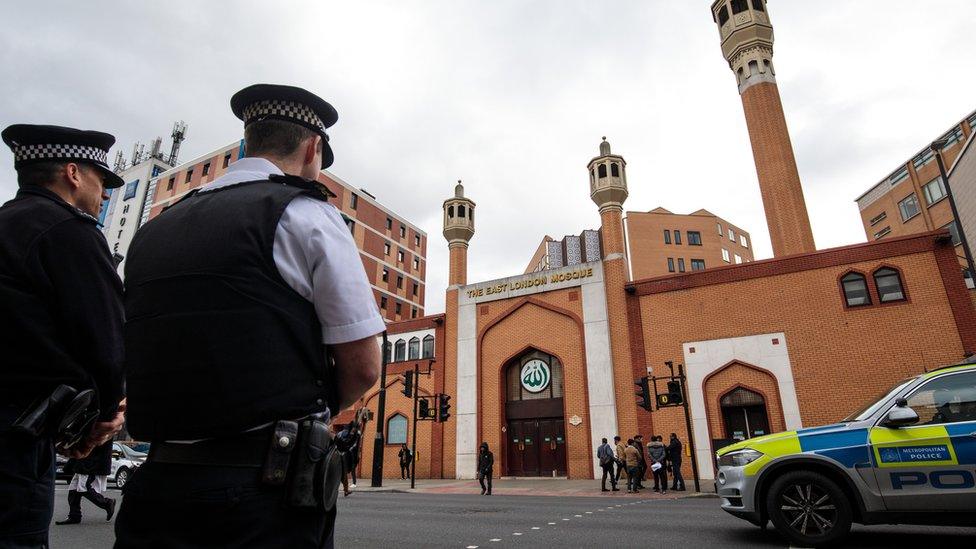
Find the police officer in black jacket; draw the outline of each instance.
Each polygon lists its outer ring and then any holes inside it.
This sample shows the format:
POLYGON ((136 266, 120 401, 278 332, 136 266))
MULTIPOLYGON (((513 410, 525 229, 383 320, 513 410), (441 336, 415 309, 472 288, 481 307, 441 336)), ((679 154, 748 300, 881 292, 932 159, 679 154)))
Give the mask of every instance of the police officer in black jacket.
POLYGON ((98 228, 97 215, 108 190, 124 183, 106 165, 107 152, 116 139, 108 134, 63 127, 17 124, 3 130, 2 139, 13 152, 19 187, 16 197, 0 207, 0 381, 0 547, 45 547, 53 511, 55 458, 53 425, 58 418, 48 416, 42 427, 29 434, 18 421, 28 411, 38 409, 61 384, 75 391, 96 390, 97 421, 78 444, 65 453, 72 457, 83 457, 122 428, 122 360, 123 356, 121 286, 106 240, 98 228))
POLYGON ((336 208, 327 202, 328 191, 315 180, 333 158, 326 131, 338 119, 334 108, 316 95, 296 87, 259 84, 239 91, 231 100, 232 112, 244 121, 246 157, 230 165, 225 174, 179 201, 141 227, 130 246, 126 267, 126 372, 129 433, 152 444, 148 458, 127 483, 116 523, 117 547, 330 547, 341 463, 326 422, 372 387, 379 377, 380 355, 376 335, 385 329, 353 238, 336 208))

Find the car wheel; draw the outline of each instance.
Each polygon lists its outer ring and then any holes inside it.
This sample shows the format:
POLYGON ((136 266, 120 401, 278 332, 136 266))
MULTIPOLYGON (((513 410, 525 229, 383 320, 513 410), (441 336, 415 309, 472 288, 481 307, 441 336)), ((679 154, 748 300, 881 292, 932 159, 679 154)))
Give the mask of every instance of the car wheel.
POLYGON ((850 532, 853 516, 851 504, 843 491, 836 482, 821 474, 809 471, 793 471, 782 475, 773 482, 766 496, 766 512, 776 529, 793 544, 805 546, 819 546, 831 544, 845 537, 850 532))
POLYGON ((127 482, 130 473, 128 469, 124 467, 120 467, 117 472, 115 479, 116 486, 121 490, 127 482))

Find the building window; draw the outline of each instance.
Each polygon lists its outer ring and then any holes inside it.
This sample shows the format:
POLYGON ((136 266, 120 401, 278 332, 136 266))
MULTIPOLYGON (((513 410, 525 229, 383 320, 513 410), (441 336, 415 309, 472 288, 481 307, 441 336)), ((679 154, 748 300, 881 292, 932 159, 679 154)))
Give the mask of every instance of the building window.
POLYGON ((434 338, 432 335, 428 335, 423 338, 423 347, 422 358, 434 358, 434 338))
POLYGON ((454 207, 455 206, 451 205, 448 208, 448 216, 449 218, 453 218, 454 216, 454 207))
POLYGON ((724 231, 722 226, 720 222, 716 224, 719 237, 720 236, 724 235, 724 231))
POLYGON ((415 282, 413 283, 412 284, 412 295, 414 296, 418 296, 419 289, 419 285, 415 282))
POLYGON ((399 275, 398 275, 396 279, 396 286, 398 289, 402 289, 403 285, 403 277, 399 275))
POLYGON ((727 6, 723 5, 720 10, 718 14, 719 25, 724 26, 728 22, 729 18, 729 14, 727 6))
POLYGON ((932 161, 934 158, 934 151, 929 149, 919 155, 913 160, 913 164, 916 172, 932 161))
POLYGON ((871 301, 869 295, 865 276, 859 273, 853 272, 847 274, 841 279, 842 287, 847 306, 852 307, 870 305, 871 301))
POLYGON ((905 299, 903 288, 898 271, 891 268, 881 268, 874 272, 874 277, 875 283, 878 293, 879 301, 882 303, 903 300, 905 299))
POLYGON ((722 248, 722 257, 725 262, 730 262, 730 254, 729 250, 722 248))
POLYGON ((949 230, 952 240, 953 246, 958 246, 961 242, 961 238, 959 228, 957 223, 955 220, 940 228, 949 230))
POLYGON ((383 282, 387 282, 389 277, 389 271, 387 268, 383 268, 382 271, 382 280, 383 282))
POLYGON ((350 196, 350 208, 353 210, 357 210, 358 206, 358 197, 355 193, 351 193, 350 196))
POLYGON ((406 236, 406 228, 401 224, 399 228, 400 238, 405 238, 406 236))
POLYGON ((345 222, 350 232, 350 234, 355 235, 355 221, 351 218, 347 216, 343 215, 342 214, 343 219, 345 222))
POLYGON ((137 191, 140 180, 136 179, 126 184, 125 192, 122 200, 127 200, 132 198, 136 196, 137 191))
POLYGON ((735 242, 735 234, 732 228, 729 228, 728 231, 728 237, 731 242, 735 242))
POLYGON ((705 268, 705 261, 702 259, 691 259, 691 271, 704 270, 705 268))
POLYGON ((612 163, 611 166, 611 176, 615 177, 619 177, 619 167, 617 163, 612 163))
POLYGON ((752 3, 754 10, 758 11, 763 12, 764 10, 763 0, 752 0, 752 3))
POLYGON ((418 312, 417 308, 416 307, 412 307, 411 310, 411 318, 413 319, 417 318, 418 312))
POLYGON ((421 243, 421 240, 420 235, 415 235, 415 245, 416 247, 420 247, 421 243))
POLYGON ((185 179, 185 183, 190 183, 192 178, 193 173, 193 169, 189 169, 186 173, 185 179))
POLYGON ((923 191, 927 204, 931 205, 939 201, 947 196, 945 185, 941 177, 938 177, 923 186, 923 191))
POLYGON ((747 248, 749 247, 747 239, 744 235, 740 234, 739 236, 740 240, 740 243, 742 247, 747 248))
POLYGON ((169 191, 173 189, 175 184, 175 176, 169 178, 167 185, 166 190, 169 191))
POLYGON ((674 271, 675 273, 675 266, 674 259, 669 257, 667 260, 668 271, 673 273, 674 271))
POLYGON ((737 14, 747 10, 748 9, 747 0, 732 0, 731 5, 733 14, 737 14))
POLYGON ((389 256, 391 251, 391 247, 389 243, 385 243, 384 246, 384 254, 387 256, 389 256))
POLYGON ((886 212, 881 212, 881 213, 870 220, 870 225, 873 226, 883 220, 887 218, 886 212))
POLYGON ((891 229, 890 226, 887 226, 882 229, 874 234, 874 239, 879 239, 885 236, 890 233, 891 233, 891 229))
POLYGON ((414 337, 409 340, 408 349, 408 360, 416 360, 420 358, 420 340, 418 337, 414 337))
POLYGON ((464 218, 466 215, 466 209, 464 205, 458 205, 458 217, 464 218))
POLYGON ((209 175, 211 164, 209 161, 208 163, 204 164, 202 171, 202 176, 206 176, 209 175))
POLYGON ((231 157, 231 153, 227 152, 223 158, 222 168, 227 168, 230 162, 231 157))
POLYGON ((387 437, 386 444, 390 445, 407 443, 408 422, 406 416, 400 414, 396 414, 390 418, 387 424, 387 437))
POLYGON ((384 352, 384 357, 387 364, 393 362, 393 358, 392 351, 393 347, 392 342, 387 341, 385 345, 384 352))
POLYGON ((671 235, 670 230, 664 230, 664 240, 665 244, 671 244, 671 235))
POLYGON ((742 263, 742 259, 740 255, 736 254, 734 256, 735 264, 740 264, 742 263))
POLYGON ((898 203, 903 221, 907 221, 920 213, 920 207, 916 195, 913 193, 898 203))
POLYGON ((413 268, 415 271, 419 271, 419 266, 420 266, 419 262, 419 258, 414 258, 413 263, 413 268))
POLYGON ((702 246, 701 236, 700 232, 696 231, 688 231, 687 236, 688 244, 695 246, 702 246))
POLYGON ((393 223, 391 218, 387 217, 386 220, 386 229, 392 231, 392 229, 393 223))
POLYGON ((404 254, 403 250, 398 250, 397 256, 397 260, 399 263, 403 263, 404 261, 404 254))
POLYGON ((606 165, 602 164, 598 166, 598 177, 602 179, 607 177, 607 172, 606 165))
POLYGON ((682 245, 681 234, 679 230, 674 230, 674 241, 676 245, 682 245))
POLYGON ((397 315, 401 315, 402 311, 402 305, 400 302, 396 302, 395 305, 395 314, 397 315))
POLYGON ((685 262, 683 258, 678 258, 678 271, 681 272, 685 272, 685 262))
POLYGON ((387 309, 387 297, 383 296, 381 296, 380 301, 380 307, 383 311, 387 309))
POLYGON ((406 343, 402 338, 396 341, 394 348, 394 362, 400 362, 406 360, 406 343))
POLYGON ((889 176, 888 180, 890 185, 894 186, 898 184, 907 179, 909 176, 908 167, 903 167, 898 170, 889 176))

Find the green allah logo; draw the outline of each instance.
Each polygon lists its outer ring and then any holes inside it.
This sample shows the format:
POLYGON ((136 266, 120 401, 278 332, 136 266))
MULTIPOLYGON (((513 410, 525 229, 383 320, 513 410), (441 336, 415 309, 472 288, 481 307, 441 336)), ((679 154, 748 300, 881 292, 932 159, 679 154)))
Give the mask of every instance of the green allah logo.
POLYGON ((539 393, 547 388, 551 379, 551 375, 549 366, 540 360, 531 360, 524 365, 521 371, 521 385, 528 391, 534 393, 539 393))

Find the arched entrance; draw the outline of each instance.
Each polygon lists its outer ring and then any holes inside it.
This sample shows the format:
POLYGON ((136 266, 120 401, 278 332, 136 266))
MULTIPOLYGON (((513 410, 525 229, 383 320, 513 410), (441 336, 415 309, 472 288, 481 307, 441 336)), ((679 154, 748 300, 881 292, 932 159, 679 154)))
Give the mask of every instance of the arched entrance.
POLYGON ((742 440, 770 433, 769 420, 765 398, 760 394, 742 387, 738 387, 721 397, 720 403, 726 438, 736 440, 742 440))
POLYGON ((507 455, 505 473, 509 476, 566 476, 566 452, 563 404, 563 368, 559 358, 537 350, 531 350, 510 361, 505 367, 506 393, 506 437, 507 455))

